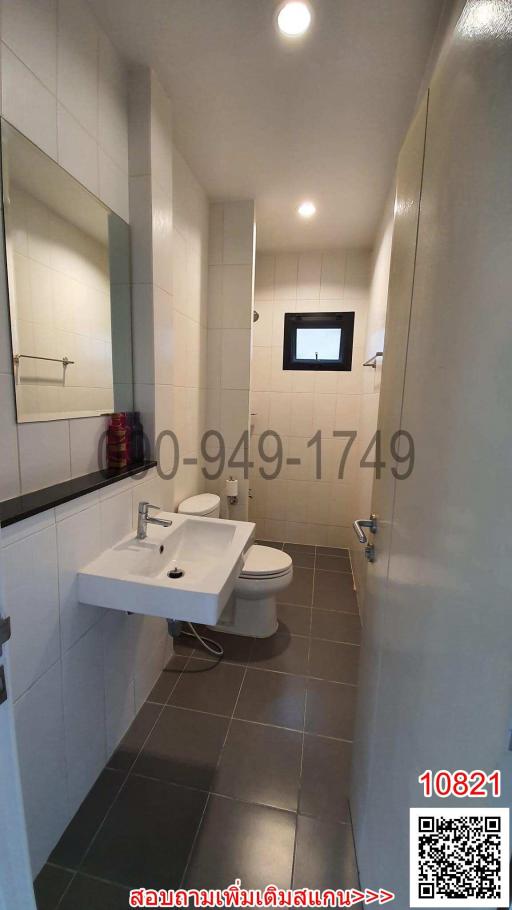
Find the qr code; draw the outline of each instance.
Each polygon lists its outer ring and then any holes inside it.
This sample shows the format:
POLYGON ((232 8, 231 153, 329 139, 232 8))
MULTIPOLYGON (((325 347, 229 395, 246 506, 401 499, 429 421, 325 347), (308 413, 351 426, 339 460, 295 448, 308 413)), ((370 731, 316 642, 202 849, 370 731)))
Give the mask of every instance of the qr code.
POLYGON ((412 907, 503 907, 509 907, 509 809, 483 809, 475 810, 464 808, 448 809, 412 808, 410 813, 410 903, 412 907))

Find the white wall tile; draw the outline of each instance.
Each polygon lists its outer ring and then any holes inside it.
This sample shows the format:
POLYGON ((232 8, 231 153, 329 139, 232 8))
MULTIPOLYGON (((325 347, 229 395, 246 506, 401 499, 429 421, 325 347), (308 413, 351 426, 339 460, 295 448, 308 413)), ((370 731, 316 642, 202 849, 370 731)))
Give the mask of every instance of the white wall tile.
POLYGON ((239 439, 242 433, 248 429, 249 406, 249 390, 227 390, 225 389, 221 391, 221 422, 220 429, 225 439, 239 439))
POLYGON ((63 832, 70 818, 67 784, 67 773, 63 746, 64 732, 61 667, 58 662, 14 705, 16 732, 23 796, 33 875, 36 876, 63 832))
POLYGON ((69 479, 71 475, 69 431, 68 420, 46 423, 27 423, 18 425, 18 437, 22 492, 30 492, 69 479))
POLYGON ((224 265, 223 270, 222 298, 223 302, 222 317, 222 328, 251 328, 252 310, 250 304, 252 296, 252 265, 224 265))
POLYGON ((57 532, 59 580, 60 625, 63 652, 68 651, 83 634, 102 618, 104 612, 101 608, 79 603, 78 596, 78 572, 102 552, 100 516, 100 508, 99 503, 57 523, 57 532))
POLYGON ((255 306, 255 310, 258 314, 258 319, 253 325, 253 346, 272 346, 273 340, 273 304, 269 301, 259 301, 255 306))
POLYGON ((57 40, 56 27, 56 0, 2 0, 2 37, 5 42, 16 55, 54 95, 56 91, 57 40))
POLYGON ((151 75, 148 67, 142 65, 131 67, 128 74, 128 130, 129 176, 146 176, 151 174, 151 145, 150 141, 151 101, 151 75))
POLYGON ((128 223, 130 219, 129 215, 130 213, 128 179, 124 170, 101 148, 99 148, 98 156, 99 166, 99 195, 102 200, 108 206, 121 218, 128 223))
POLYGON ((134 284, 132 288, 132 312, 135 383, 154 383, 155 377, 154 323, 153 298, 154 290, 152 284, 134 284))
POLYGON ((172 183, 172 154, 171 103, 154 72, 151 72, 151 136, 150 140, 151 154, 151 172, 154 180, 165 194, 170 198, 172 183))
POLYGON ((99 491, 94 491, 94 492, 80 496, 55 508, 55 520, 58 522, 67 519, 80 512, 99 504, 99 491))
POLYGON ((2 114, 8 121, 51 157, 57 160, 57 105, 55 97, 5 45, 2 49, 2 114))
POLYGON ((173 303, 173 298, 169 293, 155 286, 153 296, 154 326, 154 350, 155 372, 155 383, 169 385, 173 384, 173 369, 175 357, 175 344, 179 342, 175 335, 173 303))
POLYGON ((73 812, 77 810, 104 766, 107 758, 105 726, 105 697, 102 631, 100 624, 91 629, 64 655, 62 659, 65 742, 70 807, 73 812))
POLYGON ((225 389, 249 389, 250 339, 250 329, 227 329, 223 331, 222 346, 222 373, 221 386, 225 389))
POLYGON ((91 9, 80 0, 68 0, 58 5, 58 68, 57 97, 91 135, 97 138, 98 126, 98 75, 99 31, 91 9))
POLYGON ((291 301, 296 300, 297 296, 298 268, 298 254, 292 253, 281 253, 276 255, 275 264, 274 300, 284 300, 291 301))
POLYGON ((343 295, 345 276, 346 254, 342 251, 323 252, 322 259, 320 297, 323 299, 341 299, 343 295))
POLYGON ((347 252, 345 280, 345 296, 348 298, 354 297, 355 298, 364 297, 368 294, 370 286, 370 276, 371 256, 369 251, 351 250, 347 252))
POLYGON ((55 524, 55 509, 50 509, 3 528, 0 544, 3 549, 11 544, 30 536, 45 528, 49 527, 55 524))
POLYGON ((132 267, 132 279, 135 284, 152 284, 153 279, 152 256, 152 216, 151 203, 152 197, 150 176, 135 176, 129 178, 129 196, 131 235, 132 267))
POLYGON ((223 207, 223 264, 247 264, 252 265, 254 253, 254 205, 253 200, 248 201, 226 202, 223 207))
POLYGON ((270 391, 271 387, 271 361, 272 347, 253 347, 251 366, 251 388, 255 391, 270 391))
POLYGON ((152 199, 153 215, 152 219, 153 269, 153 280, 155 284, 167 292, 172 293, 172 214, 171 196, 170 191, 160 186, 156 181, 152 179, 152 199))
POLYGON ((51 526, 31 536, 5 547, 3 551, 4 585, 7 610, 11 617, 13 632, 11 648, 13 696, 16 700, 60 658, 60 633, 58 603, 57 552, 55 526, 51 526))
POLYGON ((0 413, 2 417, 2 431, 0 435, 0 462, 2 469, 0 476, 0 500, 10 499, 20 494, 20 479, 18 459, 18 446, 16 422, 14 407, 14 397, 12 376, 6 373, 0 375, 0 413))
POLYGON ((256 256, 255 279, 255 301, 272 301, 274 296, 275 258, 273 254, 260 253, 256 256))
POLYGON ((126 491, 100 502, 101 522, 101 538, 102 550, 112 546, 129 533, 132 528, 132 492, 129 490, 126 491))
POLYGON ((298 266, 298 274, 297 295, 298 299, 318 300, 320 295, 321 268, 322 266, 322 254, 319 252, 305 252, 300 254, 298 266))
POLYGON ((99 196, 99 185, 98 154, 96 141, 60 103, 57 110, 58 150, 58 158, 59 164, 95 195, 99 196))
POLYGON ((283 441, 284 457, 300 457, 300 466, 284 466, 278 481, 268 481, 251 508, 261 527, 258 533, 272 538, 323 545, 331 538, 330 528, 349 526, 358 508, 356 495, 346 495, 347 489, 359 490, 362 485, 358 470, 358 448, 354 448, 345 471, 344 506, 342 512, 332 503, 339 503, 342 492, 331 495, 331 485, 336 485, 343 441, 331 438, 335 429, 358 430, 360 403, 364 388, 360 364, 367 320, 367 296, 357 290, 365 275, 368 258, 366 251, 331 250, 323 252, 259 254, 257 258, 255 284, 261 327, 254 325, 251 370, 251 401, 258 403, 265 415, 250 420, 254 436, 252 450, 257 464, 250 481, 257 487, 259 461, 256 436, 269 428, 279 433, 283 441), (286 371, 282 368, 284 324, 284 313, 289 312, 312 312, 354 309, 356 322, 352 372, 314 372, 286 371), (307 442, 318 429, 322 432, 322 476, 316 479, 315 450, 307 447, 307 442), (346 300, 346 276, 348 257, 351 261, 353 296, 346 300))
POLYGON ((71 419, 69 425, 70 435, 71 477, 78 477, 101 470, 106 464, 105 452, 107 421, 105 417, 93 417, 89 418, 71 419))
POLYGON ((224 229, 224 208, 222 203, 212 203, 209 207, 209 255, 208 260, 210 265, 219 265, 223 263, 224 229))
POLYGON ((100 33, 99 40, 99 100, 98 123, 98 140, 101 147, 126 175, 128 171, 128 107, 127 74, 126 69, 117 52, 105 34, 100 33))

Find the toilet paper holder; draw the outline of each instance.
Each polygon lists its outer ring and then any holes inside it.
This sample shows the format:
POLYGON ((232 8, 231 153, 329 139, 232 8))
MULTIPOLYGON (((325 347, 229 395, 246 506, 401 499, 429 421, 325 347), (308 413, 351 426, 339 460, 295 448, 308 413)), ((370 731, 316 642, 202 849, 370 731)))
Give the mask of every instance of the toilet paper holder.
POLYGON ((232 505, 236 504, 238 501, 238 480, 230 476, 226 483, 226 493, 229 504, 232 505))

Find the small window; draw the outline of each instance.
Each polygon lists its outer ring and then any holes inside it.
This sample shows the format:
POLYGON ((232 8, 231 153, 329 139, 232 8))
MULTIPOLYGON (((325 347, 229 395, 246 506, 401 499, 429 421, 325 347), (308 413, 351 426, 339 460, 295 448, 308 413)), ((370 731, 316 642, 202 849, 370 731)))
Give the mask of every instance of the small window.
POLYGON ((283 370, 327 370, 350 371, 352 362, 352 350, 355 312, 345 312, 341 313, 285 313, 283 357, 283 370))

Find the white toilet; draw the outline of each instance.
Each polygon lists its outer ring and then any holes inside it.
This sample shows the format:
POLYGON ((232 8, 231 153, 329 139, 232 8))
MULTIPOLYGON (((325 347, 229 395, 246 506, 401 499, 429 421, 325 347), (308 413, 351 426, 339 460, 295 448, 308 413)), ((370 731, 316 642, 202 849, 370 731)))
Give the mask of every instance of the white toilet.
MULTIPOLYGON (((252 545, 244 554, 244 567, 238 578, 233 594, 220 617, 216 628, 229 633, 261 638, 269 637, 277 631, 278 626, 276 600, 276 596, 290 585, 293 577, 293 563, 290 554, 276 548, 257 545, 252 545)), ((195 516, 219 518, 220 512, 220 497, 214 494, 201 494, 187 498, 179 505, 178 512, 195 516)))

